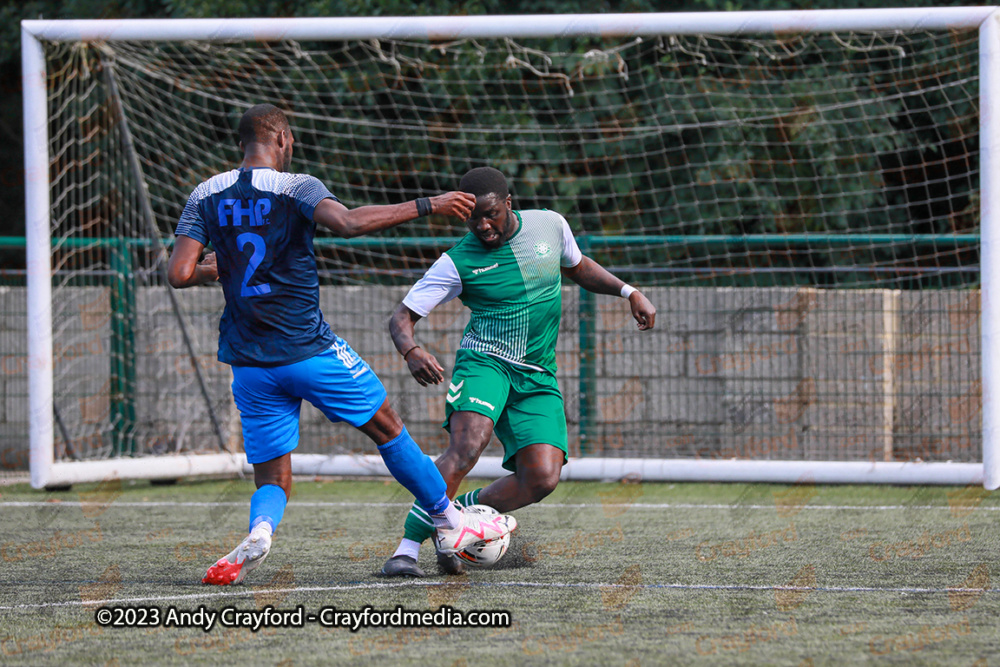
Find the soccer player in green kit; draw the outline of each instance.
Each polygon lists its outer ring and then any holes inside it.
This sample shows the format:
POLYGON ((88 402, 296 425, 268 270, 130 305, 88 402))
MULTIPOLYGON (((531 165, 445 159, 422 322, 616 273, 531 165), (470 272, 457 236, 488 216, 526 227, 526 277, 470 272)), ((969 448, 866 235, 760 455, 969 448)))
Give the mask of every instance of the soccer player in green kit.
MULTIPOLYGON (((485 504, 503 513, 540 501, 555 489, 567 456, 567 433, 563 399, 556 380, 555 350, 561 316, 561 279, 563 275, 591 292, 625 297, 640 331, 654 327, 655 308, 642 293, 620 280, 580 251, 562 215, 549 210, 513 210, 505 175, 492 167, 479 167, 464 175, 458 190, 476 195, 476 206, 467 223, 470 232, 440 258, 412 288, 391 317, 389 328, 395 345, 417 382, 424 386, 444 382, 443 366, 414 340, 414 325, 435 307, 457 297, 472 311, 458 352, 446 399, 445 427, 450 433, 449 448, 435 462, 446 482, 449 497, 453 497, 464 477, 473 467, 495 431, 504 448, 503 467, 515 473, 455 499, 460 505, 485 504)), ((389 576, 425 576, 416 561, 421 543, 435 533, 427 513, 414 504, 404 523, 404 537, 392 558, 383 565, 382 572, 389 576)), ((465 569, 458 557, 438 552, 438 563, 444 572, 457 575, 465 569)))

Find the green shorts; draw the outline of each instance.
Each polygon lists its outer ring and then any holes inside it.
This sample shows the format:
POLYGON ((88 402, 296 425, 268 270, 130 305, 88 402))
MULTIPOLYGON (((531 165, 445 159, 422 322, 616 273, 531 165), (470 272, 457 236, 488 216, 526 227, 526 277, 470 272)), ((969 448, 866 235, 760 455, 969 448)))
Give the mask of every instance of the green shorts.
POLYGON ((452 414, 457 411, 471 411, 490 417, 494 423, 494 431, 504 448, 503 468, 512 471, 516 469, 514 458, 518 450, 533 444, 549 444, 563 451, 564 461, 568 460, 567 431, 563 399, 555 377, 546 372, 521 368, 487 354, 461 348, 457 353, 455 365, 446 400, 446 418, 442 426, 450 431, 449 425, 452 414))

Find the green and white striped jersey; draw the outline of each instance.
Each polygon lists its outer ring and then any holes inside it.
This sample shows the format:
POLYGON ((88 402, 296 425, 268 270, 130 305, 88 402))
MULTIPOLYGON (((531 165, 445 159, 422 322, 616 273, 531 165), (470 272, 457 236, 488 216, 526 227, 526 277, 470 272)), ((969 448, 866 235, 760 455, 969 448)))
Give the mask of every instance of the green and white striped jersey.
POLYGON ((513 211, 520 221, 518 229, 508 242, 496 249, 487 248, 471 232, 439 258, 409 292, 402 303, 423 318, 437 305, 458 297, 472 311, 460 347, 489 354, 514 364, 555 374, 555 349, 561 317, 561 267, 574 267, 581 261, 582 255, 565 218, 556 212, 545 210, 513 211))

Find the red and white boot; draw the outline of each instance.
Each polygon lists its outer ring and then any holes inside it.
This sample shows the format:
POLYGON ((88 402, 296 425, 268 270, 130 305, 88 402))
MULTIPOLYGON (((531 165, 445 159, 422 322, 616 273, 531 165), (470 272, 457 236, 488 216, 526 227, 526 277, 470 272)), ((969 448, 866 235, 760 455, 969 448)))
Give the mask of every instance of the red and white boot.
POLYGON ((202 584, 225 585, 240 584, 248 573, 258 567, 268 554, 271 546, 271 528, 268 523, 264 522, 259 524, 234 550, 211 566, 202 580, 202 584))

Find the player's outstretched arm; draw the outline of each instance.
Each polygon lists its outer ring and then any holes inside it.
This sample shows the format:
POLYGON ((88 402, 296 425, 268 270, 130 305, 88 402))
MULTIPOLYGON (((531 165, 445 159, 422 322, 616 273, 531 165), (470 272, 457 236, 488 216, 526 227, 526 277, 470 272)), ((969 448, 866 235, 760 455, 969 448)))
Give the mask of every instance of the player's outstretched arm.
MULTIPOLYGON (((580 262, 574 267, 563 267, 562 271, 565 276, 585 289, 595 293, 620 296, 625 283, 592 259, 583 256, 580 262)), ((631 311, 639 329, 644 330, 653 329, 655 322, 656 310, 652 303, 638 290, 634 290, 628 295, 631 311)))
POLYGON ((455 217, 464 221, 470 216, 475 206, 475 196, 462 192, 452 191, 433 197, 420 199, 393 205, 371 205, 350 209, 331 199, 325 199, 316 207, 313 216, 316 223, 330 230, 339 237, 348 238, 374 233, 432 213, 455 217))
POLYGON ((410 309, 405 304, 400 303, 390 318, 389 325, 390 334, 397 349, 406 362, 409 370, 418 383, 424 386, 441 383, 444 378, 443 374, 444 370, 435 357, 417 344, 414 337, 414 326, 421 316, 410 309))
POLYGON ((168 262, 167 275, 169 284, 175 288, 183 288, 202 284, 218 280, 218 273, 215 253, 208 253, 204 258, 200 258, 205 245, 187 236, 176 236, 176 241, 168 262))

